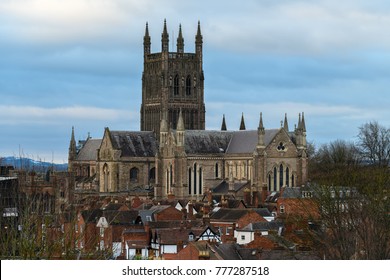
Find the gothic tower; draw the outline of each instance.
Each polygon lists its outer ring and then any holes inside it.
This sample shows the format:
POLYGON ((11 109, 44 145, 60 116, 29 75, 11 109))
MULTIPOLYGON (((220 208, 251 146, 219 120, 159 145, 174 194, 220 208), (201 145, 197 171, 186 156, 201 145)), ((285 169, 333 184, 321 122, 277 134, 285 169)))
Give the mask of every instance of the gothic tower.
POLYGON ((169 35, 167 29, 166 21, 164 19, 164 24, 161 41, 161 52, 155 53, 151 53, 151 39, 149 35, 148 24, 146 26, 144 41, 144 69, 142 79, 142 101, 140 113, 141 125, 141 131, 154 131, 159 136, 161 119, 165 116, 168 124, 172 129, 176 129, 178 124, 180 109, 181 111, 185 129, 196 130, 205 130, 204 81, 202 61, 202 47, 203 41, 199 22, 196 36, 195 37, 195 53, 188 53, 184 52, 184 39, 182 33, 181 24, 179 27, 176 52, 169 51, 169 35))

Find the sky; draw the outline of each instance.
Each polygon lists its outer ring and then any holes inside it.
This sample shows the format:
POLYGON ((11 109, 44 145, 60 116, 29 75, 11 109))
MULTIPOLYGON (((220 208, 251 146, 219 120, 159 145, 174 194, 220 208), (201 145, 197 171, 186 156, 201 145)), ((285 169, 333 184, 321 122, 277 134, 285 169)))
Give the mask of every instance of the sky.
POLYGON ((182 27, 186 52, 194 52, 197 25, 200 20, 203 39, 203 65, 205 78, 206 130, 220 130, 223 113, 229 130, 238 130, 243 112, 247 129, 257 129, 260 111, 266 128, 278 128, 286 112, 291 130, 297 122, 299 113, 304 111, 308 140, 316 146, 339 139, 356 142, 360 125, 375 120, 384 126, 390 127, 389 95, 390 85, 390 2, 385 0, 297 0, 193 1, 171 0, 160 1, 144 0, 0 0, 0 156, 26 156, 39 160, 66 163, 72 125, 75 129, 76 140, 83 140, 89 135, 94 138, 102 138, 105 126, 115 130, 140 130, 141 80, 143 68, 143 38, 147 21, 152 43, 152 52, 161 52, 161 35, 165 18, 170 39, 170 50, 176 50, 176 40, 180 23, 182 27))

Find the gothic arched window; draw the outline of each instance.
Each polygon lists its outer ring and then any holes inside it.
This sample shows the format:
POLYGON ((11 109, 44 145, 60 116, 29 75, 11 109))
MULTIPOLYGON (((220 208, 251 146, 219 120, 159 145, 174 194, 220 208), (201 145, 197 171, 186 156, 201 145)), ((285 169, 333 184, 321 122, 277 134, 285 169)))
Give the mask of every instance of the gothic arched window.
POLYGON ((156 175, 156 168, 154 167, 152 167, 149 172, 149 180, 153 183, 155 181, 156 175))
POLYGON ((191 77, 189 76, 187 76, 186 81, 186 94, 187 96, 191 95, 191 77))
POLYGON ((138 169, 135 167, 134 167, 130 169, 130 181, 133 182, 137 182, 138 180, 138 169))
POLYGON ((203 173, 202 172, 202 168, 199 168, 199 194, 200 194, 204 193, 202 191, 203 186, 202 183, 202 177, 203 173))
POLYGON ((269 174, 268 177, 268 190, 271 191, 271 174, 269 174))
POLYGON ((180 95, 179 94, 179 77, 177 74, 174 79, 174 96, 180 95))
POLYGON ((193 194, 192 193, 192 178, 191 180, 192 176, 192 170, 190 167, 188 170, 188 185, 189 195, 193 194))
POLYGON ((109 186, 109 169, 107 164, 104 164, 103 168, 104 180, 104 192, 108 192, 109 186))
POLYGON ((286 176, 286 186, 289 186, 289 174, 290 176, 289 172, 290 174, 289 169, 290 168, 286 167, 286 172, 285 170, 286 176))
POLYGON ((273 184, 273 188, 275 192, 277 189, 277 169, 278 168, 274 167, 274 175, 273 182, 274 180, 273 184))
POLYGON ((215 165, 215 178, 219 178, 219 166, 217 162, 215 165))
POLYGON ((194 194, 197 194, 197 188, 196 190, 197 182, 197 178, 198 180, 197 175, 197 165, 195 162, 194 167, 194 175, 193 180, 194 178, 193 182, 194 188, 194 194))
POLYGON ((284 176, 283 167, 282 163, 279 168, 280 170, 279 169, 280 180, 279 185, 281 189, 283 186, 283 184, 284 180, 283 182, 284 176))

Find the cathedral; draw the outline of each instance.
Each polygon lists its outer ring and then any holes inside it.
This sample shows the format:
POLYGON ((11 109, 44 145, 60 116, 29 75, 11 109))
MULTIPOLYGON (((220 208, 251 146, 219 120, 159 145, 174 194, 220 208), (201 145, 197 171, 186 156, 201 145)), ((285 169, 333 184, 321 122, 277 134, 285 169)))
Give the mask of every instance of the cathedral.
POLYGON ((293 187, 305 184, 308 177, 306 131, 304 113, 298 115, 298 122, 293 131, 289 129, 287 114, 279 127, 269 129, 264 126, 262 113, 259 113, 259 123, 256 130, 246 130, 243 114, 239 130, 228 130, 223 116, 221 130, 205 130, 204 76, 203 69, 203 39, 199 21, 195 37, 195 53, 185 53, 181 25, 178 32, 176 51, 169 50, 169 36, 165 20, 160 44, 161 52, 151 54, 151 40, 147 23, 143 42, 144 50, 144 67, 142 75, 142 102, 140 110, 140 131, 119 131, 105 128, 102 139, 93 139, 89 137, 77 145, 73 127, 69 149, 68 169, 76 175, 76 190, 107 195, 116 193, 130 195, 144 191, 152 193, 154 199, 164 199, 172 196, 178 199, 200 200, 208 193, 224 196, 242 197, 247 193, 254 193, 265 189, 269 192, 280 191, 282 187, 293 187))

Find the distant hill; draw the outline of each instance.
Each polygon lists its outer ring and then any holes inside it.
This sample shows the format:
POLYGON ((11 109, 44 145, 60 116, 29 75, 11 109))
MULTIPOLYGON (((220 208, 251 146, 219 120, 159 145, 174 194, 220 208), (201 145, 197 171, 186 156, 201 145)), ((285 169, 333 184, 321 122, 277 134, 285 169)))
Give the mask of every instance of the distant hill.
POLYGON ((66 171, 68 167, 68 164, 59 164, 47 162, 39 161, 28 158, 19 158, 12 156, 8 157, 0 157, 0 165, 9 165, 13 166, 17 169, 22 169, 40 171, 45 171, 49 169, 49 168, 53 168, 56 171, 66 171))

